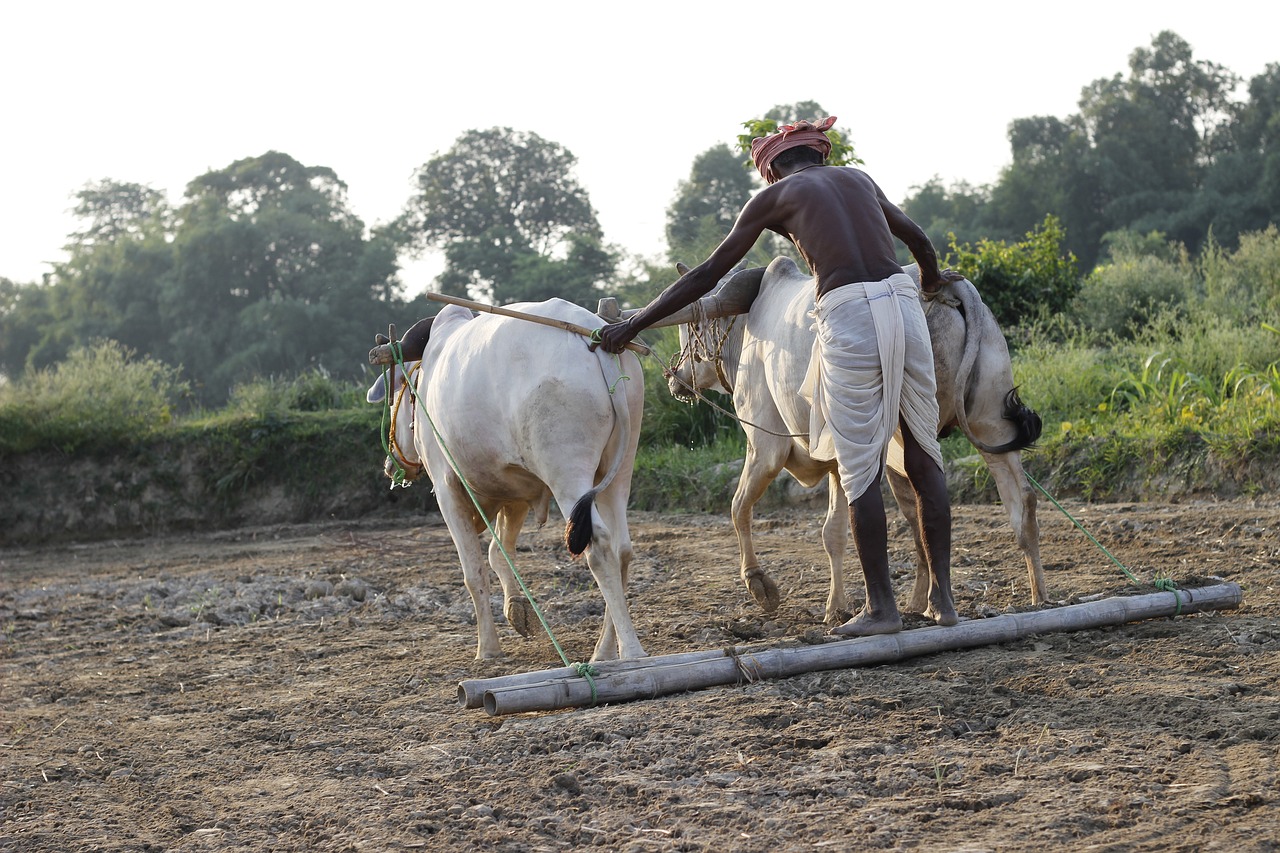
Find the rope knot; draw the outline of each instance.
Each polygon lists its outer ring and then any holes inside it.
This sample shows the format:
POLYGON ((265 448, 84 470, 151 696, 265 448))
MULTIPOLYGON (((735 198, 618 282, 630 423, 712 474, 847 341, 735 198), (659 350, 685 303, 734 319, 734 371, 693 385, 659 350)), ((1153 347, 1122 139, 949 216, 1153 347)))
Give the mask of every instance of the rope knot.
POLYGON ((597 704, 598 698, 598 693, 594 677, 599 675, 599 670, 589 663, 579 662, 570 665, 574 670, 576 674, 587 679, 591 690, 592 699, 591 704, 592 708, 597 704))

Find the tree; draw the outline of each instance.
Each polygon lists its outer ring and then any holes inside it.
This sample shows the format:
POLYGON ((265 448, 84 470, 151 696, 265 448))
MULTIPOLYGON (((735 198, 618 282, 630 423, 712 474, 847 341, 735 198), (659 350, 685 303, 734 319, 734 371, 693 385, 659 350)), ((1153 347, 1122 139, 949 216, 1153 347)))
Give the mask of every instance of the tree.
POLYGON ((12 319, 32 324, 31 312, 57 320, 40 322, 15 335, 6 347, 5 369, 43 368, 60 361, 71 348, 102 338, 114 340, 131 349, 146 351, 163 336, 156 308, 157 280, 172 268, 172 233, 173 213, 163 192, 138 184, 105 180, 84 186, 77 194, 76 215, 85 222, 83 229, 68 235, 68 260, 57 264, 47 284, 24 293, 12 319))
POLYGON ((490 300, 497 304, 523 299, 558 296, 594 309, 600 284, 612 274, 615 264, 612 252, 601 244, 602 233, 587 194, 571 173, 577 159, 567 150, 534 134, 503 127, 465 133, 450 150, 426 162, 416 173, 416 189, 395 225, 402 243, 415 253, 435 249, 443 253, 446 265, 439 282, 443 292, 490 300))
POLYGON ((16 380, 32 363, 31 355, 49 330, 57 328, 49 297, 51 287, 32 284, 18 284, 6 278, 0 278, 0 374, 10 381, 16 380))
POLYGON ((704 151, 695 158, 689 178, 678 185, 676 197, 667 211, 666 235, 670 262, 694 263, 708 255, 730 230, 739 212, 751 196, 754 186, 751 174, 727 145, 721 144, 704 151))
MULTIPOLYGON (((975 188, 963 182, 958 182, 947 189, 936 175, 923 185, 914 187, 902 204, 903 211, 924 230, 935 247, 946 246, 950 240, 974 241, 990 234, 982 228, 985 208, 989 205, 988 188, 975 188)), ((898 245, 899 258, 904 264, 913 262, 904 246, 898 245)))
POLYGON ((220 402, 233 385, 259 375, 290 375, 318 367, 340 375, 356 376, 374 332, 384 327, 396 293, 394 256, 385 234, 366 239, 363 224, 347 207, 345 184, 327 167, 305 166, 286 154, 272 151, 202 175, 189 183, 174 240, 175 268, 164 280, 158 306, 167 344, 163 355, 204 382, 204 398, 220 402))
POLYGON ((1280 223, 1280 64, 1273 63, 1248 83, 1249 100, 1235 113, 1235 119, 1224 135, 1228 142, 1206 171, 1200 204, 1204 211, 1199 218, 1211 221, 1215 238, 1231 246, 1245 234, 1265 229, 1269 225, 1280 223))

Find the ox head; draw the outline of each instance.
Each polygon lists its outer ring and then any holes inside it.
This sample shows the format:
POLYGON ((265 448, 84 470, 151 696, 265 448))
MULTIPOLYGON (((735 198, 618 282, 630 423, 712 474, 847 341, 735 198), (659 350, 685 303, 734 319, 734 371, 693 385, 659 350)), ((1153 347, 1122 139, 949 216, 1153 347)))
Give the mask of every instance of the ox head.
POLYGON ((385 437, 385 447, 388 453, 384 463, 384 472, 392 482, 392 486, 409 484, 423 475, 425 469, 414 439, 418 402, 416 384, 420 369, 420 361, 407 362, 403 370, 400 365, 392 365, 380 375, 365 395, 367 402, 387 406, 390 412, 388 431, 385 437), (388 378, 392 380, 388 396, 388 378))
MULTIPOLYGON (((751 271, 744 274, 735 271, 721 281, 713 291, 677 315, 680 319, 679 328, 680 350, 673 356, 666 372, 669 392, 678 400, 692 404, 707 390, 715 390, 730 396, 733 392, 732 383, 726 375, 723 350, 739 314, 748 310, 760 287, 760 276, 751 271)), ((690 270, 686 265, 677 263, 677 270, 682 277, 690 270)))
POLYGON ((732 318, 681 324, 679 328, 680 350, 672 358, 667 370, 668 388, 673 397, 690 405, 697 401, 703 391, 713 390, 732 395, 732 390, 725 379, 719 350, 715 342, 723 340, 726 327, 732 322, 732 318))

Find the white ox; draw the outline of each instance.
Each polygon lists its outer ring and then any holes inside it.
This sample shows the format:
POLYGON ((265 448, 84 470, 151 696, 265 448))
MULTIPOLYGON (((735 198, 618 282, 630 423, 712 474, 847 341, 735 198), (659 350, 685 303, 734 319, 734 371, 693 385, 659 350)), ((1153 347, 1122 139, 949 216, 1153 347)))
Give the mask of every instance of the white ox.
MULTIPOLYGON (((536 627, 536 613, 522 594, 503 553, 515 556, 517 537, 532 508, 539 524, 545 522, 552 496, 566 519, 565 542, 574 557, 587 551, 587 563, 605 601, 604 624, 592 660, 644 657, 625 599, 626 574, 633 553, 626 515, 643 407, 643 371, 631 351, 618 356, 588 349, 588 340, 574 333, 513 318, 483 314, 473 318, 471 310, 451 304, 437 314, 422 361, 408 365, 421 406, 404 392, 399 369, 392 432, 392 457, 386 461, 389 476, 399 463, 411 479, 426 470, 460 559, 477 618, 479 660, 502 655, 491 609, 489 567, 500 577, 507 620, 525 637, 536 627), (487 566, 482 539, 488 518, 498 535, 489 542, 487 566)), ((558 299, 505 307, 595 328, 601 320, 585 308, 558 299)), ((382 376, 366 396, 370 403, 384 400, 382 376)))
MULTIPOLYGON (((681 317, 682 354, 669 379, 670 392, 683 399, 692 391, 718 390, 731 395, 747 438, 747 457, 732 503, 732 518, 740 548, 740 573, 751 594, 767 612, 779 605, 778 586, 759 564, 751 536, 752 508, 783 469, 809 488, 828 478, 829 504, 821 535, 830 563, 830 589, 824 618, 831 623, 842 621, 847 608, 843 579, 843 558, 848 536, 848 499, 840 485, 834 461, 817 461, 808 454, 809 403, 799 392, 809 364, 814 335, 810 313, 814 305, 815 283, 788 258, 778 257, 763 272, 731 274, 690 313, 676 313, 659 324, 664 326, 681 317), (745 315, 706 319, 745 310, 745 315)), ((1032 445, 1041 433, 1041 418, 1018 399, 1005 338, 971 282, 964 280, 948 286, 925 307, 935 357, 941 436, 958 426, 980 452, 992 474, 1026 562, 1033 603, 1045 601, 1045 584, 1039 551, 1036 499, 1022 468, 1020 450, 1032 445)), ((901 469, 901 452, 890 452, 889 484, 912 531, 918 567, 907 612, 924 613, 928 604, 929 577, 918 527, 916 496, 901 469)), ((918 281, 918 269, 913 265, 903 268, 918 281)))

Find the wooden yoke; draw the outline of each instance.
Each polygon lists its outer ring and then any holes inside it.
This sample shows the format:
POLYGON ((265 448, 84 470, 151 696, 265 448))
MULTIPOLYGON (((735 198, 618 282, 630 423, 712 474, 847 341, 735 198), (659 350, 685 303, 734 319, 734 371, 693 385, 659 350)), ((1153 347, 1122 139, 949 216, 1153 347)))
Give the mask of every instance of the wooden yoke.
MULTIPOLYGON (((527 313, 434 292, 426 292, 426 296, 430 300, 458 305, 482 312, 519 319, 569 331, 592 339, 594 330, 566 321, 527 313)), ((641 342, 631 341, 624 347, 640 355, 649 355, 651 350, 641 342)))

